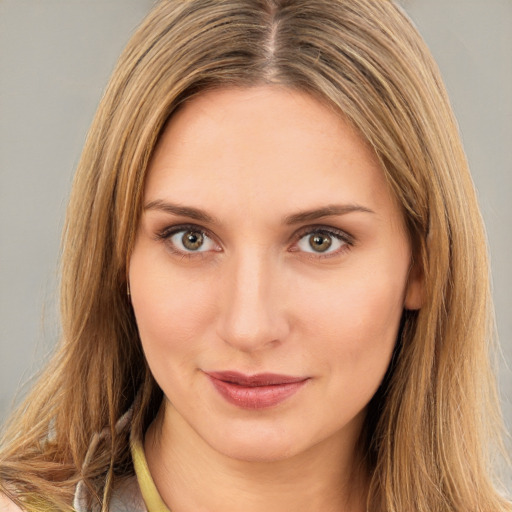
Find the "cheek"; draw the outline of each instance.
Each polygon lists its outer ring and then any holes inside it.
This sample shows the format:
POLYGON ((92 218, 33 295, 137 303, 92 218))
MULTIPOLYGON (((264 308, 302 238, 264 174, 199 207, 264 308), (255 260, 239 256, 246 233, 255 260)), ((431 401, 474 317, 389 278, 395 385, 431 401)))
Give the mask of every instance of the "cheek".
POLYGON ((180 354, 189 353, 200 349, 198 340, 202 340, 201 332, 213 321, 215 300, 211 293, 212 287, 197 277, 193 278, 180 272, 170 272, 169 266, 152 265, 135 255, 130 266, 130 284, 133 307, 142 344, 150 365, 153 360, 157 363, 172 360, 178 362, 180 354))
POLYGON ((309 282, 308 293, 297 293, 297 310, 302 312, 295 317, 300 329, 305 335, 303 340, 309 340, 317 356, 331 368, 343 369, 340 375, 354 375, 366 372, 381 374, 385 372, 395 344, 403 308, 403 287, 400 280, 390 279, 385 273, 366 275, 359 275, 344 279, 342 284, 329 285, 323 282, 313 289, 309 282))

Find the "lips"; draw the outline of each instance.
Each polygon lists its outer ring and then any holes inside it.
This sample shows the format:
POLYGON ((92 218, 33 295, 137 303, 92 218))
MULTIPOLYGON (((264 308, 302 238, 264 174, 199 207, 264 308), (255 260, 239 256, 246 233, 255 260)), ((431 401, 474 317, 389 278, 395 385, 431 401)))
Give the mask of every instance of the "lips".
POLYGON ((246 409, 260 409, 272 407, 277 405, 293 395, 302 388, 309 378, 283 375, 268 373, 252 375, 245 375, 237 372, 229 371, 224 372, 208 372, 206 373, 214 387, 225 400, 234 405, 246 409))

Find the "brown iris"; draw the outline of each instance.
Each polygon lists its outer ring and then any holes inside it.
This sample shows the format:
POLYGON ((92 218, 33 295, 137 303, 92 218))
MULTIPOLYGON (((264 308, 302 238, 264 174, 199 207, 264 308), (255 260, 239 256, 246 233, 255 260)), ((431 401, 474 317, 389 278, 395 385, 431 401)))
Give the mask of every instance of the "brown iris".
POLYGON ((325 252, 331 247, 332 243, 332 238, 329 236, 317 233, 313 234, 309 237, 309 243, 313 250, 317 252, 325 252))
POLYGON ((193 231, 187 231, 182 237, 182 242, 184 247, 189 250, 194 251, 200 248, 204 241, 204 237, 201 232, 193 231))

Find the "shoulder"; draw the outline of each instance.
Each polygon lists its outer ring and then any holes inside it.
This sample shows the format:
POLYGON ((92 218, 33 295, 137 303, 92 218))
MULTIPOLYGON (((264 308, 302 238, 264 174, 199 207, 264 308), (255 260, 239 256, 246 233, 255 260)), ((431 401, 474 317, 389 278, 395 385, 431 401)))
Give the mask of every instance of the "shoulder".
POLYGON ((22 509, 20 508, 16 505, 8 498, 4 495, 5 494, 0 493, 0 510, 3 512, 22 512, 22 509))

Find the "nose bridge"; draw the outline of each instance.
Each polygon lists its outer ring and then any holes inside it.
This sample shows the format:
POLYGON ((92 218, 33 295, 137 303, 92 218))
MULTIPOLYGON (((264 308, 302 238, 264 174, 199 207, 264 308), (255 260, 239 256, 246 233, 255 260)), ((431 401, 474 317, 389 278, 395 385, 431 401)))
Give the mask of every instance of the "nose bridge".
POLYGON ((271 343, 282 341, 287 331, 286 320, 281 309, 278 305, 279 278, 275 262, 263 247, 252 246, 245 248, 231 258, 225 273, 224 292, 221 307, 219 335, 227 343, 245 351, 255 351, 271 343))

